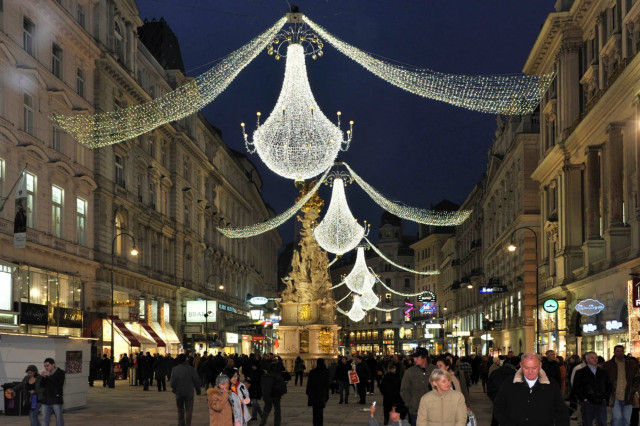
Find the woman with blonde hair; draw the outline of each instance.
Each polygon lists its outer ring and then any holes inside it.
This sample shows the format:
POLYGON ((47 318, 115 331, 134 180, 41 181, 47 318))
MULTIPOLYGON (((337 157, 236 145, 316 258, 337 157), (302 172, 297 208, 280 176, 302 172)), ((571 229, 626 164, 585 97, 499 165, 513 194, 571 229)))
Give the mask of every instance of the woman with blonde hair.
POLYGON ((418 411, 417 426, 466 426, 467 422, 467 410, 464 397, 460 392, 451 389, 452 378, 450 373, 438 368, 431 373, 429 381, 433 390, 427 393, 421 398, 418 411))

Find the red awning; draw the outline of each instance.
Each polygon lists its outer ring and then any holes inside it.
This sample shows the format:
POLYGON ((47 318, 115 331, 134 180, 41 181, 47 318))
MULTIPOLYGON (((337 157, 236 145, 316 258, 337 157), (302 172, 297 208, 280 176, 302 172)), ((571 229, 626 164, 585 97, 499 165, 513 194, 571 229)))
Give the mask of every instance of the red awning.
MULTIPOLYGON (((114 327, 117 327, 120 332, 129 342, 132 347, 136 347, 140 348, 141 344, 138 340, 134 335, 119 318, 118 316, 113 316, 113 323, 114 327)), ((111 319, 111 317, 108 318, 111 319)), ((113 335, 112 338, 113 340, 113 335)))
POLYGON ((166 343, 159 336, 151 326, 151 325, 143 321, 138 322, 153 339, 156 343, 157 347, 166 347, 166 343))

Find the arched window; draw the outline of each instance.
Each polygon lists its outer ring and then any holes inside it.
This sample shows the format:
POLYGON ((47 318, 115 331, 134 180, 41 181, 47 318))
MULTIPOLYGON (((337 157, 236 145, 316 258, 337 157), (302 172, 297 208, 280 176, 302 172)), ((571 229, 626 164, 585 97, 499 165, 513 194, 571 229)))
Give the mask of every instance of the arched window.
POLYGON ((121 25, 118 21, 114 21, 114 51, 118 59, 124 60, 123 50, 124 42, 124 34, 121 25))

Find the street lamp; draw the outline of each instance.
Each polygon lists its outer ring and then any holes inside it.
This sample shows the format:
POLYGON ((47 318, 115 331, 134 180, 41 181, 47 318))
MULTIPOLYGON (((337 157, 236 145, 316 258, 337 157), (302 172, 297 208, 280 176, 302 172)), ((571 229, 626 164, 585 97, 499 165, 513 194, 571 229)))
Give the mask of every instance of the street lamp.
POLYGON ((526 226, 522 226, 515 229, 512 233, 509 246, 507 247, 508 251, 513 252, 517 251, 517 247, 514 242, 514 237, 516 232, 520 230, 525 230, 529 231, 533 234, 534 238, 535 248, 535 280, 536 300, 535 307, 536 311, 535 324, 535 352, 537 353, 539 350, 538 346, 539 344, 540 325, 539 322, 540 317, 539 306, 539 279, 538 268, 539 264, 538 257, 538 240, 537 233, 530 227, 526 226))
POLYGON ((139 252, 136 246, 135 238, 130 234, 126 232, 122 232, 117 234, 116 234, 112 240, 111 255, 112 260, 111 269, 111 336, 110 355, 115 361, 114 346, 115 341, 114 328, 114 274, 115 252, 115 242, 118 237, 123 236, 128 236, 132 239, 133 245, 132 249, 130 251, 131 256, 137 256, 139 252))
POLYGON ((208 310, 208 299, 205 300, 206 311, 204 315, 205 319, 205 345, 204 349, 205 355, 208 354, 208 318, 212 313, 213 312, 208 310))

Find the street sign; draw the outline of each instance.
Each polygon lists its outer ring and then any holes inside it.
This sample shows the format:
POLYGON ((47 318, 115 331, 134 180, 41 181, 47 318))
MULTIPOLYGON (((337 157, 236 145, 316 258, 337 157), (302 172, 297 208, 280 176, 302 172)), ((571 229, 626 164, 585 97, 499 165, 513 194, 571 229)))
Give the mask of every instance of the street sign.
POLYGON ((255 305, 264 305, 268 303, 269 299, 264 297, 256 296, 254 297, 252 297, 248 300, 250 304, 255 305))

